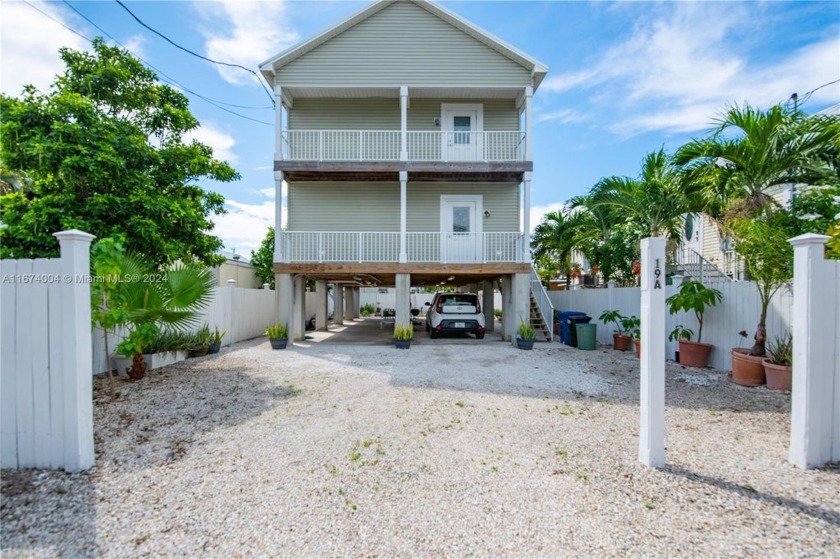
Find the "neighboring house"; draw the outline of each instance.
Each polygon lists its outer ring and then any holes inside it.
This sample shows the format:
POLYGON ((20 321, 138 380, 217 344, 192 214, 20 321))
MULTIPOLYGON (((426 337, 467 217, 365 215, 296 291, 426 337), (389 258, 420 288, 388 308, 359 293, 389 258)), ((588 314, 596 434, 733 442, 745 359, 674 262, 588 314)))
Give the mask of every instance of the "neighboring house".
POLYGON ((217 279, 216 284, 219 286, 226 286, 230 285, 229 281, 233 279, 235 287, 259 289, 263 289, 263 284, 256 275, 253 265, 245 258, 240 255, 226 251, 219 251, 219 254, 225 257, 226 261, 213 269, 217 279))
MULTIPOLYGON (((302 338, 305 279, 315 280, 319 303, 326 300, 326 282, 332 283, 337 307, 347 306, 346 316, 354 316, 359 303, 359 286, 396 287, 397 324, 409 324, 411 286, 454 285, 485 292, 487 323, 493 324, 493 288, 501 288, 505 315, 504 336, 511 339, 520 320, 531 318, 531 267, 528 237, 532 154, 532 95, 548 72, 545 65, 434 3, 418 0, 385 1, 373 4, 326 31, 262 63, 262 75, 274 87, 276 106, 275 188, 277 193, 275 267, 280 322, 288 323, 293 338, 302 338), (284 180, 289 191, 286 201, 280 195, 284 180), (287 222, 281 209, 284 202, 288 212, 287 222)), ((537 281, 535 297, 542 300, 544 292, 537 281)), ((543 313, 550 317, 550 307, 543 306, 543 313)))

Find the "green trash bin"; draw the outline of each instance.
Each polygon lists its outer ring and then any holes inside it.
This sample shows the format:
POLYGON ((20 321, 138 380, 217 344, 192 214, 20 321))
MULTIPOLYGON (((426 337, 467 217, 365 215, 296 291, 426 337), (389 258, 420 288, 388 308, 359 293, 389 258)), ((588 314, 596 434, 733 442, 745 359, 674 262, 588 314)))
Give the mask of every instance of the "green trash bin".
POLYGON ((596 338, 597 324, 576 324, 577 336, 577 348, 583 350, 596 350, 596 338))

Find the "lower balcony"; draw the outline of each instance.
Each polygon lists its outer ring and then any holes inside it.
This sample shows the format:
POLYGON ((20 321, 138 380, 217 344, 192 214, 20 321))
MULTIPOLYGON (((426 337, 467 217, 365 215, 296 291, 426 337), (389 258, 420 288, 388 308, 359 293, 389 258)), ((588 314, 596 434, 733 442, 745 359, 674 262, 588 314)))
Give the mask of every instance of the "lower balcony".
MULTIPOLYGON (((283 231, 279 239, 282 261, 293 263, 400 263, 401 244, 399 232, 317 232, 283 231)), ((519 232, 449 233, 434 232, 408 232, 405 239, 406 263, 466 264, 505 263, 518 263, 523 261, 522 243, 523 235, 519 232)))

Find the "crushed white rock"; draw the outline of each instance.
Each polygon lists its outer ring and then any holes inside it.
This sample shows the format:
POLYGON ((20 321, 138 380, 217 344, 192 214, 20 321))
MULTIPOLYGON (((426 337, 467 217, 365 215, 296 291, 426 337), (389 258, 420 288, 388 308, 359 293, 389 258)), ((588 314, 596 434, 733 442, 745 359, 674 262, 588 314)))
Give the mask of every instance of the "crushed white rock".
POLYGON ((801 471, 786 463, 789 432, 789 394, 729 385, 719 373, 667 365, 667 469, 647 469, 638 462, 638 362, 633 355, 604 348, 589 352, 540 343, 529 353, 503 343, 466 345, 423 344, 403 352, 388 346, 319 345, 273 352, 262 339, 152 373, 141 382, 120 384, 120 401, 108 403, 105 381, 96 379, 96 469, 76 476, 57 472, 2 472, 2 553, 4 557, 278 556, 299 557, 348 556, 694 556, 783 557, 840 555, 840 469, 801 471))

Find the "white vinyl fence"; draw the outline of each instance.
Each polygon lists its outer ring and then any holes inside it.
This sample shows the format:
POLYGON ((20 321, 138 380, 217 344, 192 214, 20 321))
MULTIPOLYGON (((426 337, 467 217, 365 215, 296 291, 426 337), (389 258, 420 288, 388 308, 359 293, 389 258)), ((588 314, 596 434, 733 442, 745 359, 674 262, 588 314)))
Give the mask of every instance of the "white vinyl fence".
MULTIPOLYGON (((709 285, 722 292, 722 302, 705 310, 702 342, 712 344, 714 348, 710 356, 708 365, 722 371, 731 370, 730 350, 734 347, 751 347, 760 313, 760 302, 758 292, 753 281, 709 285), (746 330, 749 336, 745 340, 737 334, 742 330, 746 330)), ((604 310, 617 310, 625 316, 640 316, 640 291, 639 287, 625 288, 585 289, 567 291, 549 291, 549 297, 557 311, 583 311, 598 325, 597 338, 599 344, 613 344, 614 324, 605 325, 597 320, 604 310)), ((784 286, 771 301, 766 322, 768 339, 772 340, 791 331, 793 299, 791 292, 784 286)), ((694 331, 694 341, 698 332, 698 325, 693 313, 681 313, 666 316, 666 336, 679 324, 694 331)), ((678 347, 677 342, 667 341, 666 356, 672 360, 678 347)), ((666 298, 677 292, 678 286, 666 286, 666 298)))
MULTIPOLYGON (((229 330, 222 340, 222 347, 263 335, 265 328, 277 322, 277 309, 275 299, 275 291, 224 286, 215 288, 212 302, 199 316, 196 322, 198 328, 207 323, 212 332, 217 327, 220 331, 229 330)), ((95 329, 93 336, 93 374, 104 373, 107 369, 103 335, 101 330, 95 329)), ((109 349, 112 355, 118 343, 122 340, 122 336, 109 335, 109 349)))
POLYGON ((90 246, 93 236, 73 229, 55 234, 60 243, 61 257, 56 259, 0 260, 2 319, 0 329, 0 442, 0 454, 3 468, 46 468, 82 471, 94 465, 91 357, 91 326, 89 259, 90 246))

